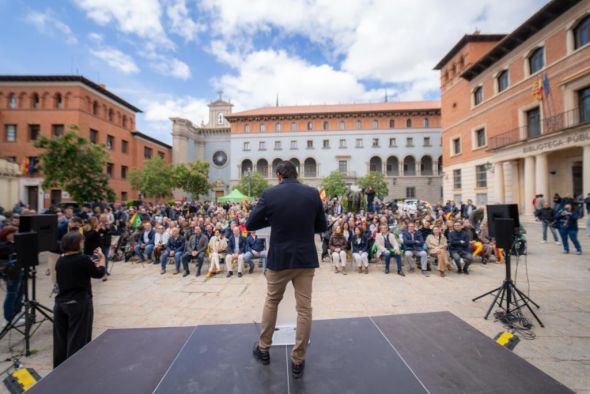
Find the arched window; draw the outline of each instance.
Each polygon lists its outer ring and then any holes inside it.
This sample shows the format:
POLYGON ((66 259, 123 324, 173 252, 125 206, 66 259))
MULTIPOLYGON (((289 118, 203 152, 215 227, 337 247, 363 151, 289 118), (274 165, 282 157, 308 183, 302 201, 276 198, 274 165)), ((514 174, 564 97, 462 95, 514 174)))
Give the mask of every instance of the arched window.
POLYGON ((14 109, 16 109, 18 105, 18 101, 17 96, 15 93, 11 93, 9 96, 8 100, 8 104, 9 108, 14 109))
POLYGON ((295 122, 291 122, 291 131, 297 131, 297 123, 295 122))
POLYGON ((114 113, 113 109, 109 109, 108 112, 108 120, 111 122, 113 122, 114 118, 114 113))
POLYGON ((357 129, 361 129, 362 125, 362 123, 360 119, 357 119, 355 123, 356 130, 357 129))
POLYGON ((36 109, 40 108, 40 99, 38 94, 37 93, 33 93, 31 97, 31 108, 36 109))
POLYGON ((390 119, 389 122, 389 128, 395 128, 395 121, 394 119, 390 119))
POLYGON ((386 172, 387 176, 399 176, 399 162, 397 157, 396 156, 392 156, 387 159, 386 166, 386 172))
POLYGON ((59 93, 57 93, 54 97, 54 108, 58 109, 62 109, 63 107, 63 98, 61 94, 59 93))
POLYGON ((328 130, 329 124, 329 122, 328 121, 324 121, 323 124, 323 130, 328 130))
POLYGON ((297 158, 293 158, 289 160, 296 168, 298 175, 300 172, 300 163, 298 159, 297 158))
POLYGON ((304 161, 304 177, 307 178, 313 178, 317 176, 317 167, 316 162, 313 158, 309 158, 304 161))
POLYGON ((414 157, 410 156, 407 156, 404 160, 404 176, 412 176, 416 175, 416 163, 414 157))
POLYGON ((344 120, 340 120, 339 123, 339 127, 340 129, 344 129, 345 127, 345 122, 344 120))
POLYGON ((266 130, 266 128, 265 123, 260 123, 259 126, 259 131, 261 132, 265 132, 266 130))
POLYGON ((498 92, 501 92, 508 88, 508 79, 509 73, 508 75, 508 70, 503 70, 498 74, 497 79, 497 84, 498 92))
POLYGON ((309 131, 313 130, 313 123, 312 121, 308 121, 307 124, 307 130, 309 131))
POLYGON ((441 155, 438 160, 437 166, 438 174, 441 175, 443 171, 443 160, 441 155))
POLYGON ((475 106, 479 105, 483 100, 483 87, 481 86, 477 86, 473 91, 473 102, 475 106))
POLYGON ((224 117, 223 113, 218 113, 217 118, 217 124, 219 125, 223 125, 224 121, 224 117))
POLYGON ((246 159, 242 161, 241 168, 241 176, 243 177, 252 172, 253 164, 252 166, 252 161, 248 159, 246 159))
POLYGON ((267 178, 268 176, 268 163, 266 159, 259 159, 257 163, 256 170, 262 177, 267 178))
POLYGON ((372 123, 372 127, 373 129, 377 129, 378 127, 378 119, 373 119, 372 123))
POLYGON ((246 123, 244 127, 244 132, 246 132, 247 133, 251 131, 251 127, 249 123, 246 123))
POLYGON ((93 101, 92 106, 92 114, 94 115, 98 115, 99 107, 99 105, 97 101, 93 101))
POLYGON ((275 125, 275 132, 280 132, 281 130, 281 124, 280 122, 276 122, 275 125))
POLYGON ((382 173, 382 161, 380 157, 375 156, 370 159, 370 164, 369 168, 370 172, 382 173))
POLYGON ((577 49, 589 43, 590 41, 590 14, 581 20, 576 26, 573 30, 574 38, 574 49, 577 49))
POLYGON ((539 47, 534 50, 530 54, 528 59, 529 67, 529 72, 531 75, 541 70, 544 66, 544 47, 539 47))
POLYGON ((276 175, 277 168, 279 164, 282 160, 280 159, 274 159, 272 163, 272 172, 273 176, 276 175))
POLYGON ((430 127, 429 124, 429 118, 425 117, 423 119, 423 126, 424 128, 428 128, 430 127))
POLYGON ((406 122, 406 127, 408 128, 412 128, 412 119, 407 119, 406 122))
POLYGON ((431 156, 426 156, 422 157, 420 167, 421 175, 433 175, 433 162, 431 156))

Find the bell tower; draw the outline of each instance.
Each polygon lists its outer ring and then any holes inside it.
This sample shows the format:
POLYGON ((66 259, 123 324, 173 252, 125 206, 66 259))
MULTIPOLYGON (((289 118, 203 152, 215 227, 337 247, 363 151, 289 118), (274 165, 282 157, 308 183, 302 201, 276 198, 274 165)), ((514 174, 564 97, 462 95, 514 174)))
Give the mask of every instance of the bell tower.
POLYGON ((214 101, 208 104, 209 110, 209 121, 207 126, 210 128, 228 128, 230 127, 229 123, 225 117, 226 114, 230 114, 232 111, 233 104, 224 100, 223 97, 223 90, 218 90, 218 98, 214 101))

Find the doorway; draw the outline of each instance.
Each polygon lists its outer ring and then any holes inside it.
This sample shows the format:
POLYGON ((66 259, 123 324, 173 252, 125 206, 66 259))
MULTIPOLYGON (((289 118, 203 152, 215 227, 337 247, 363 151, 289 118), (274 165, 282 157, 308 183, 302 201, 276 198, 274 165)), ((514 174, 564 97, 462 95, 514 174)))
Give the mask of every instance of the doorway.
POLYGON ((573 191, 573 195, 572 195, 574 199, 579 196, 583 196, 583 169, 582 162, 574 162, 572 166, 572 173, 573 191))
POLYGON ((51 205, 55 205, 61 203, 62 199, 62 191, 60 190, 51 190, 50 201, 51 201, 51 205))
POLYGON ((27 192, 27 203, 30 209, 34 210, 38 213, 38 199, 39 187, 37 186, 26 186, 27 192))

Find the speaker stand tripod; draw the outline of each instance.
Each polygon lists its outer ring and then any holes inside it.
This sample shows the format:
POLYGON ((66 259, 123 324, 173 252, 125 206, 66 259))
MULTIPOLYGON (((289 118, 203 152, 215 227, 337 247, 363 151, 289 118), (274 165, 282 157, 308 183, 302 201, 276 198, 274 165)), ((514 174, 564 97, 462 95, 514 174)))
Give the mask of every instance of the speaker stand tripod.
POLYGON ((471 300, 475 301, 489 295, 494 295, 494 298, 484 317, 487 320, 494 306, 497 305, 504 310, 506 314, 519 310, 525 307, 529 310, 541 327, 545 326, 528 303, 532 303, 538 310, 541 307, 528 296, 518 289, 511 278, 511 267, 510 260, 511 248, 506 251, 505 264, 506 274, 502 285, 471 300))
POLYGON ((53 322, 52 313, 54 312, 49 308, 43 305, 36 300, 36 266, 24 267, 23 270, 24 275, 23 282, 23 293, 24 297, 23 304, 23 310, 19 313, 4 327, 0 333, 0 341, 10 330, 14 330, 23 335, 25 342, 25 356, 31 356, 30 345, 30 339, 34 332, 31 332, 34 324, 40 325, 46 320, 53 322), (31 279, 31 297, 29 297, 29 289, 28 280, 31 279), (24 317, 24 330, 22 325, 16 323, 24 317), (37 318, 37 312, 44 317, 39 320, 37 318))

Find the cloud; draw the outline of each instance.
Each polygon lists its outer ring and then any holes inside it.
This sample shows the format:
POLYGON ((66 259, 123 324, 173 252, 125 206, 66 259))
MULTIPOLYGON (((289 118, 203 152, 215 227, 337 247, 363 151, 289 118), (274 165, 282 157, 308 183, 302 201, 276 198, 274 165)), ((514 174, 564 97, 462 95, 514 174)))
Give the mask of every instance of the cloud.
POLYGON ((139 55, 148 60, 151 69, 160 74, 166 76, 168 76, 184 80, 190 79, 192 75, 190 68, 186 63, 169 54, 164 54, 160 52, 152 45, 146 45, 143 51, 139 52, 139 55))
POLYGON ((78 40, 69 26, 54 16, 53 12, 49 9, 44 12, 36 11, 31 11, 26 15, 25 20, 36 27, 41 33, 52 35, 57 33, 63 35, 67 44, 73 45, 78 43, 78 40))
POLYGON ((110 66, 126 74, 138 73, 140 70, 132 58, 128 55, 117 49, 108 47, 103 48, 90 50, 90 53, 94 56, 106 62, 110 66))
POLYGON ((286 105, 318 103, 337 103, 382 100, 384 92, 380 90, 367 90, 352 74, 337 70, 328 64, 314 65, 309 63, 303 59, 289 55, 286 51, 263 50, 248 54, 240 63, 238 73, 225 75, 215 81, 216 86, 223 89, 236 103, 236 109, 273 105, 278 93, 281 104, 286 105))
MULTIPOLYGON (((349 81, 347 91, 357 91, 357 84, 363 85, 367 82, 395 87, 397 99, 415 99, 434 96, 439 88, 438 74, 431 69, 443 55, 466 33, 473 32, 476 28, 485 33, 509 32, 528 17, 532 11, 542 6, 548 0, 523 0, 515 2, 498 2, 494 0, 485 0, 475 3, 469 0, 452 0, 443 2, 435 0, 397 1, 385 0, 305 0, 201 0, 200 9, 209 16, 212 22, 211 30, 214 37, 208 49, 220 61, 238 70, 241 79, 249 80, 248 75, 253 75, 251 53, 262 53, 261 48, 252 48, 252 42, 257 34, 286 33, 288 39, 297 40, 299 36, 309 40, 323 51, 333 75, 349 81), (250 57, 251 63, 240 64, 241 60, 250 57)), ((222 82, 234 83, 235 77, 222 77, 222 82)), ((277 49, 270 47, 265 50, 277 53, 277 49)), ((281 61, 284 57, 278 56, 270 60, 281 61)), ((307 75, 295 76, 307 80, 307 75)))
MULTIPOLYGON (((208 122, 208 106, 209 100, 188 96, 175 97, 167 95, 156 96, 156 98, 144 99, 140 99, 139 103, 144 112, 142 116, 146 129, 144 132, 165 142, 171 143, 171 134, 172 124, 169 118, 174 117, 179 117, 189 119, 197 126, 204 122, 208 122)), ((150 97, 154 97, 154 95, 146 95, 150 97)))
POLYGON ((206 26, 195 22, 190 18, 188 9, 187 9, 185 0, 171 0, 166 7, 166 14, 171 22, 170 30, 171 32, 180 36, 186 40, 187 42, 194 41, 199 33, 206 31, 206 26))
POLYGON ((99 24, 104 26, 112 23, 121 31, 129 34, 134 34, 155 44, 168 48, 174 48, 174 44, 168 37, 161 23, 162 7, 158 0, 74 0, 77 5, 86 12, 87 16, 99 24))

